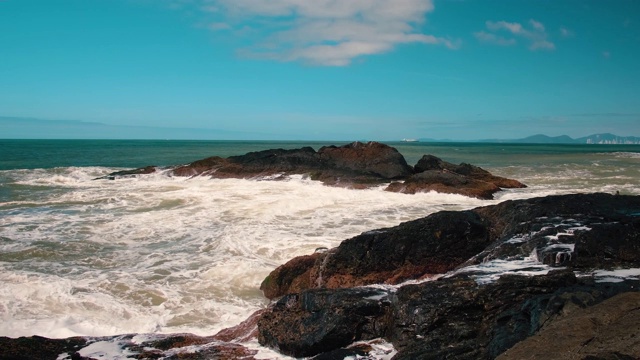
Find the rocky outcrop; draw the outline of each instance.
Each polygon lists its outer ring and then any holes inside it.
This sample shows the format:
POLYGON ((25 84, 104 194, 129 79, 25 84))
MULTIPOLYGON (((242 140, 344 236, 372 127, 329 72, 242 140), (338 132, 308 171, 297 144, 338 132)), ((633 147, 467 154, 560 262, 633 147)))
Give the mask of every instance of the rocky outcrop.
POLYGON ((361 188, 384 184, 388 184, 387 191, 410 193, 425 191, 434 191, 458 194, 486 199, 492 199, 494 193, 504 188, 516 188, 526 186, 517 181, 494 176, 482 169, 468 164, 454 165, 430 155, 425 155, 414 168, 409 166, 403 156, 394 148, 384 144, 375 142, 356 142, 341 146, 325 146, 316 151, 309 146, 298 149, 275 149, 248 153, 244 155, 225 158, 215 156, 193 162, 185 165, 161 169, 151 166, 143 168, 116 172, 101 178, 113 180, 119 178, 146 174, 161 170, 172 176, 209 176, 215 178, 266 178, 278 180, 294 174, 302 174, 328 185, 361 188))
POLYGON ((359 286, 379 283, 396 284, 406 280, 422 278, 432 275, 446 273, 485 249, 491 242, 489 229, 491 225, 472 212, 441 212, 422 219, 404 223, 392 228, 370 231, 342 242, 339 247, 320 253, 294 259, 278 268, 267 277, 260 287, 266 296, 272 299, 290 293, 310 288, 339 288, 359 286))
POLYGON ((459 194, 484 199, 491 199, 495 193, 503 188, 523 188, 525 185, 516 180, 495 176, 482 168, 465 163, 455 165, 442 160, 432 155, 424 155, 414 167, 414 174, 409 177, 403 183, 398 182, 390 184, 386 190, 413 194, 417 192, 432 191, 447 193, 459 194))
POLYGON ((370 231, 344 241, 338 247, 319 254, 296 258, 274 270, 260 286, 264 293, 270 299, 312 288, 344 288, 378 283, 395 284, 408 280, 429 278, 462 267, 481 264, 495 259, 522 259, 532 254, 544 264, 552 266, 570 266, 576 270, 587 271, 594 269, 625 267, 640 267, 640 217, 631 214, 640 213, 640 198, 631 196, 615 196, 607 194, 578 194, 505 202, 492 206, 482 207, 467 211, 435 213, 425 218, 407 222, 391 228, 370 231))
MULTIPOLYGON (((640 197, 602 194, 579 194, 512 201, 462 212, 441 212, 391 228, 368 232, 345 241, 337 248, 293 261, 278 268, 261 284, 265 294, 277 300, 258 321, 260 342, 292 356, 310 356, 339 349, 349 343, 379 337, 391 342, 398 351, 394 359, 492 359, 558 320, 570 317, 576 310, 590 307, 616 295, 638 290, 640 270, 640 197), (398 283, 412 278, 418 284, 398 283), (636 274, 630 280, 624 274, 636 274)), ((639 352, 631 347, 620 356, 640 356, 639 352)), ((625 344, 635 346, 636 331, 625 344)), ((610 326, 624 332, 620 321, 610 326)), ((584 356, 601 356, 590 350, 584 356)), ((628 303, 625 308, 633 309, 636 303, 628 303)))
MULTIPOLYGON (((572 319, 580 309, 591 306, 613 296, 636 291, 639 281, 628 281, 612 284, 596 283, 589 279, 579 279, 570 271, 564 270, 537 277, 505 275, 495 283, 481 285, 469 278, 461 275, 420 284, 406 285, 394 290, 375 288, 358 288, 331 290, 312 290, 285 296, 272 305, 259 321, 259 339, 262 344, 276 348, 283 353, 295 357, 311 356, 339 348, 356 341, 383 338, 392 343, 398 351, 394 359, 493 359, 515 345, 562 319, 572 319)), ((631 311, 638 301, 634 296, 621 306, 631 311)), ((633 336, 626 336, 626 343, 633 344, 633 336)), ((626 352, 638 355, 638 351, 626 352)))

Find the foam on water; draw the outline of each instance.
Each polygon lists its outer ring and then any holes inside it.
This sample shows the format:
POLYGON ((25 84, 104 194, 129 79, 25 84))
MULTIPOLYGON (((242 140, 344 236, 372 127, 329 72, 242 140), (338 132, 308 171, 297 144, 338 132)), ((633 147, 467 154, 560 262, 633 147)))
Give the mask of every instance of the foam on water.
POLYGON ((160 174, 117 180, 91 180, 114 170, 105 168, 58 168, 49 170, 23 170, 10 172, 16 192, 25 189, 25 195, 0 204, 0 335, 12 336, 31 335, 62 337, 77 335, 108 335, 126 333, 163 333, 186 332, 208 335, 238 323, 267 303, 259 290, 260 283, 271 270, 295 256, 312 253, 316 248, 337 246, 342 240, 372 229, 391 226, 445 209, 458 210, 493 203, 461 196, 433 193, 410 195, 385 192, 381 189, 357 190, 329 187, 297 176, 287 181, 215 180, 204 178, 173 178, 160 174))
MULTIPOLYGON (((359 190, 329 187, 301 177, 293 177, 285 181, 268 181, 171 177, 161 173, 116 180, 91 180, 119 169, 95 167, 0 171, 0 336, 30 336, 65 337, 78 335, 101 336, 131 333, 173 333, 188 332, 200 335, 210 335, 223 328, 238 324, 256 310, 268 304, 259 289, 260 281, 277 266, 298 255, 311 254, 318 248, 333 248, 343 240, 366 231, 392 226, 442 210, 459 210, 493 204, 503 200, 576 192, 598 191, 640 193, 636 178, 626 179, 633 166, 626 172, 596 173, 607 180, 569 180, 577 174, 588 177, 588 173, 569 168, 566 173, 515 167, 498 169, 497 174, 520 179, 530 187, 496 193, 496 201, 485 201, 435 192, 410 195, 385 192, 382 188, 359 190)), ((478 281, 492 281, 505 272, 541 274, 549 269, 529 256, 518 263, 494 261, 463 270, 485 274, 478 281)), ((255 343, 253 347, 265 358, 275 358, 275 354, 255 343)))

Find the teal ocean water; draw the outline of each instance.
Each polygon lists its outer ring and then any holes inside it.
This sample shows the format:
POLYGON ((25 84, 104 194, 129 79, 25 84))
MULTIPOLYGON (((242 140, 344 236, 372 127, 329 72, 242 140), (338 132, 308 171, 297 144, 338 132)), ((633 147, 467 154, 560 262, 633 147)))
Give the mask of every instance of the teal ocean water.
MULTIPOLYGON (((187 141, 155 140, 0 140, 0 170, 45 168, 77 166, 138 167, 149 165, 165 166, 186 163, 213 155, 224 157, 244 154, 248 152, 277 148, 291 149, 310 146, 316 149, 328 145, 341 145, 346 142, 245 141, 187 141)), ((600 157, 610 155, 618 159, 624 158, 626 153, 631 159, 640 155, 640 145, 562 145, 528 144, 462 143, 387 142, 402 153, 410 164, 415 164, 423 154, 433 154, 453 163, 466 162, 489 168, 512 166, 531 166, 573 164, 590 165, 600 157)))
POLYGON ((249 314, 267 304, 258 287, 269 272, 292 257, 311 253, 318 247, 335 247, 344 239, 375 228, 388 227, 441 210, 461 210, 512 199, 579 192, 604 192, 640 195, 640 145, 535 145, 456 143, 389 143, 402 153, 411 165, 424 154, 431 154, 453 163, 468 162, 500 175, 522 180, 529 187, 499 192, 495 200, 485 201, 456 195, 429 193, 412 195, 389 193, 380 189, 358 190, 328 187, 298 176, 286 181, 268 181, 171 177, 158 174, 114 181, 92 180, 116 170, 152 165, 161 166, 180 164, 215 155, 223 157, 272 148, 318 147, 342 143, 310 142, 0 140, 0 336, 40 335, 54 337, 132 333, 163 333, 186 332, 208 335, 244 320, 249 314))

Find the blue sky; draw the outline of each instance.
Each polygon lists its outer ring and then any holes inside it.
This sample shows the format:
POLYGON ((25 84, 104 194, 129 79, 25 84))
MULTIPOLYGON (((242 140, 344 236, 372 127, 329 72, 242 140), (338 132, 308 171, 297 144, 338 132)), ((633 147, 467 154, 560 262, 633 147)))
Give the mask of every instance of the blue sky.
POLYGON ((604 132, 640 137, 640 0, 585 1, 551 0, 147 0, 0 0, 0 138, 23 137, 94 138, 99 137, 122 138, 165 137, 227 139, 356 140, 395 140, 403 138, 459 139, 518 138, 539 133, 577 137, 604 132))

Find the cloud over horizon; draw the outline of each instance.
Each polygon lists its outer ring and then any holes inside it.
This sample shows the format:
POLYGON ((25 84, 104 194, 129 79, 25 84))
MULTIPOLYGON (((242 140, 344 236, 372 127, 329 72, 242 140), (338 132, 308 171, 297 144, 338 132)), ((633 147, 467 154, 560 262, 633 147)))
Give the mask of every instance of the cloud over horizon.
POLYGON ((426 15, 434 10, 433 0, 353 0, 349 1, 329 0, 302 1, 298 0, 202 0, 200 8, 217 19, 208 26, 212 30, 230 31, 236 36, 242 37, 249 43, 240 52, 242 56, 270 59, 287 62, 298 61, 313 65, 330 66, 346 66, 359 57, 389 52, 399 45, 415 43, 443 46, 450 49, 455 49, 459 46, 457 41, 444 37, 420 33, 419 28, 426 20, 426 15))

